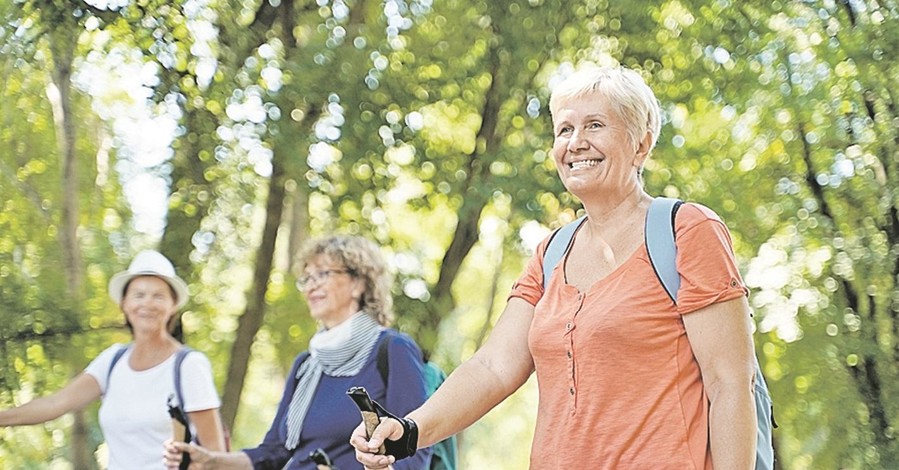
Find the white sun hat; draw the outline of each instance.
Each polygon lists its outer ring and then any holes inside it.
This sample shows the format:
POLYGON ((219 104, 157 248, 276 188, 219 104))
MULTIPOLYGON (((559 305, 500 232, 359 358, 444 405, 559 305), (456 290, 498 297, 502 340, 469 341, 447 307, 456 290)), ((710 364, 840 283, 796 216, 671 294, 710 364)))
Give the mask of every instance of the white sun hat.
POLYGON ((188 292, 187 285, 181 278, 177 276, 170 260, 160 253, 153 250, 146 250, 137 254, 130 264, 128 269, 113 276, 110 280, 108 290, 110 297, 120 306, 125 287, 133 278, 141 276, 154 276, 164 280, 171 286, 176 295, 176 308, 182 308, 188 301, 188 292))

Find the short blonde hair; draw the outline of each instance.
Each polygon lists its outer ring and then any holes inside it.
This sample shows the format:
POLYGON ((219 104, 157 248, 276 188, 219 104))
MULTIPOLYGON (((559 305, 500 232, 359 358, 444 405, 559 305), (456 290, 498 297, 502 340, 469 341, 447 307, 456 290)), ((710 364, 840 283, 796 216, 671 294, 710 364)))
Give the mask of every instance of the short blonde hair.
POLYGON ((304 269, 313 258, 323 256, 346 267, 354 277, 362 280, 364 284, 364 291, 360 300, 360 309, 365 312, 383 326, 388 326, 393 320, 393 303, 391 288, 393 280, 378 246, 373 242, 363 237, 346 235, 335 235, 311 240, 302 249, 299 258, 300 269, 304 269))
POLYGON ((661 110, 656 96, 640 75, 633 70, 623 67, 597 67, 593 66, 579 70, 566 78, 552 90, 549 105, 551 114, 555 114, 563 101, 579 98, 589 93, 600 91, 610 100, 614 108, 625 124, 627 133, 636 149, 647 132, 653 134, 649 152, 656 146, 661 130, 661 110))

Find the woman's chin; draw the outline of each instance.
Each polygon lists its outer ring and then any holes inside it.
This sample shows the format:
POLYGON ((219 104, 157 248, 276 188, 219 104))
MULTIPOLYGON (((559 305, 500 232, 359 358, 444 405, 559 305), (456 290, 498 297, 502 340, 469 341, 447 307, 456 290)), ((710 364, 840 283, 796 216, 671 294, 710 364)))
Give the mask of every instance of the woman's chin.
POLYGON ((323 325, 327 327, 333 322, 331 315, 323 314, 318 314, 312 313, 311 315, 312 319, 319 323, 319 324, 323 325))
POLYGON ((165 326, 148 324, 136 324, 132 322, 132 328, 135 333, 140 333, 146 335, 157 335, 167 330, 166 329, 165 326))

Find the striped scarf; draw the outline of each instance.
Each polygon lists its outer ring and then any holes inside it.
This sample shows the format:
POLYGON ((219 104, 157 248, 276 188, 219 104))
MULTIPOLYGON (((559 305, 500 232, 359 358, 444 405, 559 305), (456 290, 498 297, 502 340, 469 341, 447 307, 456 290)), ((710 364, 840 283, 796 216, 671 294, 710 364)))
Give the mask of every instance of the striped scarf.
POLYGON ((289 451, 297 448, 303 424, 315 391, 323 373, 334 377, 346 377, 358 374, 366 362, 380 335, 382 328, 369 314, 360 311, 350 318, 349 325, 339 325, 331 330, 319 330, 310 342, 310 356, 299 366, 296 376, 298 382, 289 406, 287 416, 287 439, 284 447, 289 451), (333 331, 349 326, 350 332, 347 339, 338 341, 334 344, 326 344, 329 333, 340 333, 333 331))

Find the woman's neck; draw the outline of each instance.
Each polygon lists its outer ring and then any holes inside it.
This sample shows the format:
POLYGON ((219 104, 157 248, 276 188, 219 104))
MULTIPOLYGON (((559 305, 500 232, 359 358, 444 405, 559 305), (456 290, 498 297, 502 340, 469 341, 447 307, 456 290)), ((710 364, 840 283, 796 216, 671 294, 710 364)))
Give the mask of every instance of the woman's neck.
POLYGON ((135 331, 134 340, 134 349, 143 353, 158 351, 165 351, 169 352, 178 348, 180 344, 177 340, 168 333, 158 334, 141 334, 135 331))
POLYGON ((360 311, 359 306, 355 306, 349 309, 343 314, 338 317, 322 319, 320 323, 325 330, 329 330, 343 324, 351 319, 354 315, 360 311))
POLYGON ((181 345, 175 338, 168 334, 160 335, 147 335, 135 334, 130 362, 131 367, 136 370, 145 370, 155 366, 163 362, 176 352, 181 345))
POLYGON ((612 221, 620 221, 635 216, 641 216, 652 199, 638 184, 630 191, 617 197, 611 197, 601 201, 584 202, 584 207, 590 222, 595 225, 603 226, 612 221))

